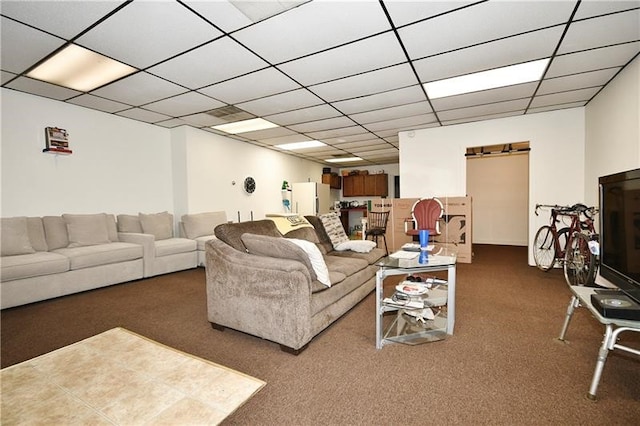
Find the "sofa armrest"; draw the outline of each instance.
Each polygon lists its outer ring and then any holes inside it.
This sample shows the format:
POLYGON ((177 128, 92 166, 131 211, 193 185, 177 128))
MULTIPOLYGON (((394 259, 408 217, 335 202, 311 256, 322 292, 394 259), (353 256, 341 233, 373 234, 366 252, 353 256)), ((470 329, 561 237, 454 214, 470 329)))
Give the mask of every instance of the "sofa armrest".
POLYGON ((152 267, 156 257, 155 242, 155 238, 153 234, 134 233, 118 232, 118 236, 121 242, 127 242, 143 245, 143 253, 144 275, 146 277, 152 275, 152 267))
POLYGON ((206 243, 206 277, 208 318, 210 322, 235 329, 273 341, 297 350, 305 345, 313 336, 311 332, 311 303, 312 281, 308 269, 299 261, 255 255, 240 251, 219 240, 211 240, 206 243))

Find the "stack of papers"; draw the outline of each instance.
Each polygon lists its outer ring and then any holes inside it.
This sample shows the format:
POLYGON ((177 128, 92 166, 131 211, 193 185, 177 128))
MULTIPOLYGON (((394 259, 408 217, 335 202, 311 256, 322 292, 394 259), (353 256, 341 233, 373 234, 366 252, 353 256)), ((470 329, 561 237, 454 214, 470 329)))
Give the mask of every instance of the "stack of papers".
POLYGON ((418 300, 414 301, 413 300, 404 302, 405 301, 399 302, 395 301, 391 298, 384 298, 383 301, 384 304, 399 307, 410 309, 422 309, 424 308, 424 304, 422 300, 418 300))
POLYGON ((390 257, 398 259, 411 259, 416 258, 419 254, 419 252, 406 251, 400 250, 389 255, 390 257))

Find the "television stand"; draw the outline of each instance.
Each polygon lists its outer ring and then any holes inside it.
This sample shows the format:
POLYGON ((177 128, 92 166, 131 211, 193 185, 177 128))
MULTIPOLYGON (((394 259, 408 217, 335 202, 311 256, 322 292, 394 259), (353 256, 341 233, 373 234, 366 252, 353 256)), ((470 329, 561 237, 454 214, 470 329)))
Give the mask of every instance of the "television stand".
POLYGON ((568 305, 566 317, 558 340, 564 341, 569 324, 571 318, 575 309, 581 305, 587 308, 596 319, 605 326, 604 338, 600 349, 598 353, 596 365, 590 388, 587 397, 592 400, 596 400, 596 393, 599 383, 609 351, 616 349, 632 353, 636 355, 640 356, 640 350, 632 348, 616 343, 619 335, 624 331, 640 332, 640 321, 603 317, 593 304, 591 300, 591 295, 596 294, 596 289, 590 287, 576 286, 569 286, 573 295, 568 305))

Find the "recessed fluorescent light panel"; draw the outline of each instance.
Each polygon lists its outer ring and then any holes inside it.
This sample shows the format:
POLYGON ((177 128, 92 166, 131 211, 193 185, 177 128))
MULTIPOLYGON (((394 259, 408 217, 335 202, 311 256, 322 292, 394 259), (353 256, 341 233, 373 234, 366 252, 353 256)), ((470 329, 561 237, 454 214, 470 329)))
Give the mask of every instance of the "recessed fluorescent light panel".
POLYGON ((236 134, 278 127, 279 126, 266 120, 260 118, 251 119, 235 122, 213 126, 212 128, 228 133, 232 134, 236 134))
POLYGON ((423 84, 430 99, 434 99, 461 94, 525 83, 540 80, 549 61, 549 57, 541 60, 524 63, 490 70, 461 76, 432 82, 423 84))
POLYGON ((285 144, 275 145, 275 147, 285 150, 297 150, 302 149, 319 147, 326 146, 326 144, 322 142, 315 140, 307 141, 291 143, 285 144))
POLYGON ((354 162, 352 161, 362 161, 362 158, 358 157, 343 157, 341 158, 327 159, 324 161, 331 163, 354 162))
POLYGON ((137 69, 76 45, 70 44, 27 74, 29 77, 84 92, 89 91, 137 71, 137 69))

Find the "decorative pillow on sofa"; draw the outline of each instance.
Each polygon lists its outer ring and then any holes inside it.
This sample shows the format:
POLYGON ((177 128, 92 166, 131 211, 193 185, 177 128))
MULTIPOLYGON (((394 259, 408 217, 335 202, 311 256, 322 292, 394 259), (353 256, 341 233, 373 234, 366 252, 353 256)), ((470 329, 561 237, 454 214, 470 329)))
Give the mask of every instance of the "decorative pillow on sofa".
POLYGON ((36 253, 30 242, 28 232, 27 221, 27 217, 13 217, 11 218, 2 218, 0 227, 1 245, 1 255, 4 256, 19 255, 36 253))
POLYGON ((269 257, 295 260, 304 264, 307 268, 311 276, 312 280, 317 280, 327 286, 331 286, 328 270, 323 258, 319 251, 310 256, 306 250, 313 252, 313 248, 317 249, 313 243, 303 240, 287 239, 280 237, 276 237, 246 233, 241 236, 242 243, 246 246, 249 253, 269 257))
POLYGON ((66 223, 69 241, 68 247, 77 247, 104 244, 110 243, 109 233, 106 216, 103 212, 102 214, 63 214, 62 217, 66 223))
POLYGON ((331 213, 323 214, 319 216, 325 230, 330 239, 334 249, 341 243, 349 241, 349 239, 345 232, 345 231, 339 216, 334 212, 331 213))
POLYGON ((349 250, 362 253, 367 253, 374 249, 377 245, 376 242, 368 240, 348 240, 350 241, 343 242, 339 244, 335 248, 336 251, 344 251, 349 250))
POLYGON ((129 233, 143 233, 139 217, 138 215, 120 214, 117 217, 117 226, 118 232, 129 233))
POLYGON ((154 235, 156 240, 161 240, 168 239, 173 237, 173 215, 165 211, 160 213, 150 214, 139 213, 139 218, 143 233, 154 235))
POLYGON ((209 212, 193 214, 186 214, 182 216, 182 220, 186 237, 190 239, 194 239, 203 236, 214 235, 214 228, 219 224, 227 222, 226 212, 222 211, 217 212, 209 212))

